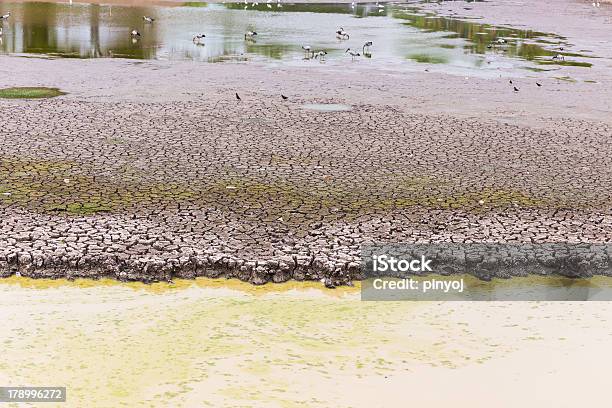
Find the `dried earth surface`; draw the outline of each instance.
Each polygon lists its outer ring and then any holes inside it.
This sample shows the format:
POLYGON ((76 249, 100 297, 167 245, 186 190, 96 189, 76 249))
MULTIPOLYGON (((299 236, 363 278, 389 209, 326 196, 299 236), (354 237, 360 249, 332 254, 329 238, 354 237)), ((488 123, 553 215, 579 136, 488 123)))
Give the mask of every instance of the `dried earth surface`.
MULTIPOLYGON (((373 242, 610 242, 612 236, 611 79, 608 60, 591 68, 563 67, 563 75, 583 79, 569 82, 544 72, 530 72, 514 80, 521 92, 513 92, 507 78, 487 79, 430 72, 372 69, 366 64, 354 63, 289 67, 250 63, 204 64, 174 61, 84 60, 0 57, 0 86, 54 86, 69 94, 47 100, 0 100, 0 274, 40 277, 112 277, 147 281, 199 276, 229 276, 256 283, 325 278, 331 286, 359 278, 359 248, 373 242), (325 112, 305 108, 304 104, 347 104, 351 110, 325 112)), ((593 19, 584 3, 567 1, 555 18, 568 18, 581 6, 585 11, 576 18, 592 23, 579 39, 572 25, 564 35, 579 47, 597 44, 610 23, 609 6, 593 19)), ((498 15, 514 15, 511 25, 529 24, 531 16, 513 13, 519 2, 495 4, 473 3, 466 12, 500 23, 498 15)), ((449 13, 456 4, 443 3, 449 13)))

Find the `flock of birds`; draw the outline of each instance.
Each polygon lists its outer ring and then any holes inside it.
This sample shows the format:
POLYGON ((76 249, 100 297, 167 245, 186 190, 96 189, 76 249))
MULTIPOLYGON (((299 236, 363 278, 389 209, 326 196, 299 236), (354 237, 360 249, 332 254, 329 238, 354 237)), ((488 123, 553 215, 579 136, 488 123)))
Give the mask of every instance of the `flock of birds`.
MULTIPOLYGON (((509 80, 509 84, 512 85, 514 93, 515 92, 519 92, 520 90, 513 81, 514 80, 509 80)), ((535 83, 538 88, 541 87, 542 87, 542 85, 541 83, 536 81, 535 83)))
MULTIPOLYGON (((352 61, 361 56, 371 57, 370 47, 373 47, 373 41, 366 41, 362 47, 361 53, 357 50, 349 48, 345 49, 345 54, 350 54, 352 61)), ((328 51, 322 50, 315 50, 309 45, 303 45, 302 48, 305 54, 305 59, 316 59, 323 63, 328 51)), ((350 39, 350 36, 342 26, 336 32, 336 38, 342 41, 350 39)), ((201 33, 194 36, 193 35, 192 42, 197 45, 204 45, 205 34, 201 33)), ((259 34, 254 31, 247 31, 244 35, 244 40, 250 42, 255 42, 255 37, 259 34)), ((134 42, 136 42, 143 35, 136 29, 131 30, 131 36, 134 42)), ((148 16, 143 16, 143 20, 145 24, 151 24, 155 22, 155 18, 148 16)))
MULTIPOLYGON (((502 38, 498 38, 498 39, 488 44, 487 47, 489 49, 495 48, 497 46, 503 46, 508 44, 507 40, 506 40, 502 38)), ((551 57, 552 62, 553 61, 565 61, 565 57, 563 54, 557 53, 551 57)), ((558 51, 564 51, 564 47, 560 47, 558 51)))
MULTIPOLYGON (((507 40, 500 38, 487 45, 487 48, 495 48, 496 46, 500 46, 507 45, 507 40)), ((551 57, 552 60, 565 61, 564 55, 557 53, 551 57)), ((513 90, 515 93, 521 91, 512 80, 509 80, 509 84, 512 85, 513 90)), ((539 82, 535 82, 537 87, 542 87, 542 84, 539 82)), ((564 47, 559 47, 558 50, 562 52, 564 51, 564 47)))
MULTIPOLYGON (((327 54, 326 50, 315 50, 309 45, 303 45, 302 48, 305 54, 305 59, 317 59, 323 63, 327 54)), ((374 43, 371 41, 367 41, 363 44, 361 52, 348 48, 345 50, 345 54, 350 54, 352 61, 361 56, 371 57, 370 48, 374 43)), ((336 32, 336 38, 342 41, 351 39, 349 33, 341 26, 336 32)), ((499 38, 487 45, 489 49, 499 46, 507 45, 507 39, 499 38)), ((203 34, 196 34, 192 39, 193 43, 197 45, 204 45, 204 40, 207 36, 203 34)), ((255 42, 255 37, 259 34, 254 31, 247 31, 244 35, 244 41, 255 42)), ((133 29, 130 34, 135 43, 142 35, 137 29, 133 29)), ((157 20, 149 16, 143 16, 143 20, 145 24, 152 24, 157 20)), ((0 22, 4 22, 11 17, 11 11, 5 14, 0 16, 0 22)), ((559 60, 564 61, 565 57, 561 54, 557 54, 552 57, 552 60, 559 60)), ((519 92, 519 87, 518 89, 511 79, 508 84, 512 85, 514 92, 519 92)), ((600 7, 600 2, 592 2, 593 7, 600 7)), ((277 0, 277 7, 281 7, 281 0, 277 0)), ((0 37, 3 33, 3 29, 0 25, 0 37)), ((285 95, 281 95, 283 100, 289 99, 285 95)), ((536 82, 537 87, 541 87, 542 83, 536 82)), ((241 100, 240 96, 236 93, 236 99, 241 100)), ((563 46, 558 50, 563 51, 563 46)), ((352 8, 356 2, 352 2, 352 8)), ((260 3, 253 3, 254 6, 260 3)), ((271 0, 267 0, 269 5, 271 0)), ((247 4, 247 0, 243 1, 247 4)))

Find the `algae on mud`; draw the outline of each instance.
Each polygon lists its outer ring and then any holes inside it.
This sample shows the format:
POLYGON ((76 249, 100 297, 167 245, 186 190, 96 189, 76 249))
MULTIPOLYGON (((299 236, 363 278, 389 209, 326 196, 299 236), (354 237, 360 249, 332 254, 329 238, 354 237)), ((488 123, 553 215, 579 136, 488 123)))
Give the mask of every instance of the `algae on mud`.
POLYGON ((66 95, 66 93, 61 91, 57 88, 35 87, 13 87, 7 88, 0 89, 0 98, 7 99, 40 99, 51 98, 66 95))
MULTIPOLYGON (((188 203, 199 206, 221 205, 225 208, 240 212, 261 210, 270 214, 268 218, 275 219, 290 212, 295 222, 300 223, 302 218, 319 214, 323 215, 333 209, 340 211, 349 219, 371 212, 383 212, 414 207, 422 207, 434 209, 457 209, 480 212, 484 210, 518 207, 523 208, 538 208, 553 207, 565 204, 543 197, 535 197, 517 190, 484 187, 477 191, 468 191, 456 188, 451 181, 427 176, 401 178, 396 185, 391 183, 385 191, 371 191, 367 186, 347 185, 325 177, 299 183, 280 180, 275 181, 237 175, 218 180, 202 180, 190 183, 152 181, 140 174, 136 177, 140 182, 123 181, 118 177, 112 179, 95 176, 96 171, 86 164, 69 161, 54 161, 30 158, 5 157, 0 159, 0 203, 15 204, 34 210, 77 215, 88 215, 107 212, 124 212, 137 207, 144 207, 171 202, 175 204, 188 203)), ((270 163, 281 166, 288 161, 271 154, 270 163)), ((300 163, 305 166, 311 164, 307 158, 298 158, 297 162, 292 159, 291 164, 300 163)))

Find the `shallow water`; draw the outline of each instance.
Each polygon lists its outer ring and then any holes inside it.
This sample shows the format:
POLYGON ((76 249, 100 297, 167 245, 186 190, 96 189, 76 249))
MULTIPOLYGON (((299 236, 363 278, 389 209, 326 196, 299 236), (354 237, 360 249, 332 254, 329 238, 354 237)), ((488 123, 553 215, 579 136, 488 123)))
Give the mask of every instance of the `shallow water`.
POLYGON ((544 69, 556 69, 559 65, 590 64, 595 60, 570 53, 564 38, 552 34, 498 27, 458 18, 445 18, 419 12, 409 5, 390 5, 360 4, 354 7, 349 4, 253 4, 233 3, 223 4, 185 3, 174 6, 129 6, 24 2, 20 3, 0 3, 0 13, 12 12, 11 18, 3 23, 4 33, 0 46, 0 52, 19 55, 40 54, 51 56, 85 58, 114 57, 145 59, 189 60, 210 62, 245 61, 254 60, 272 63, 297 64, 320 64, 314 60, 304 61, 303 45, 328 52, 325 64, 351 63, 351 57, 344 51, 351 48, 365 55, 357 60, 362 64, 381 64, 389 66, 417 67, 433 65, 440 69, 494 75, 500 70, 514 70, 538 66, 544 69), (565 62, 550 60, 561 44, 567 49, 565 62), (334 34, 338 27, 343 27, 350 35, 350 40, 338 40, 334 34), (244 33, 249 30, 259 33, 253 41, 245 41, 244 33), (207 35, 202 44, 195 44, 191 38, 200 33, 207 35), (487 48, 491 42, 502 37, 508 44, 487 48), (157 18, 153 24, 146 24, 141 18, 145 15, 157 18), (143 36, 134 40, 130 35, 131 29, 137 29, 143 36), (362 47, 366 41, 374 41, 369 50, 362 47))
POLYGON ((179 407, 210 406, 255 407, 341 407, 404 406, 407 391, 412 402, 421 406, 464 406, 453 399, 457 395, 479 395, 469 406, 521 406, 602 403, 607 388, 605 370, 610 359, 609 342, 612 333, 611 302, 360 302, 359 287, 325 291, 319 283, 297 282, 256 287, 236 281, 201 279, 149 285, 102 280, 98 281, 31 280, 13 277, 0 281, 0 344, 3 350, 0 362, 0 385, 67 386, 68 403, 60 406, 80 407, 139 406, 179 407), (584 364, 590 368, 577 378, 574 373, 584 364))

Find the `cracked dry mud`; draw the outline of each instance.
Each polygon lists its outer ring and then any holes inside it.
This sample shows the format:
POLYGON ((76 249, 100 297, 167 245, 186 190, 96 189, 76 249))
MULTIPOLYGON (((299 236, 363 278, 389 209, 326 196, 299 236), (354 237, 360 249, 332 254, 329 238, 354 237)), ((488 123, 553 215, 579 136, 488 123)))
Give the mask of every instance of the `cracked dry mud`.
POLYGON ((330 284, 342 284, 361 277, 358 252, 363 243, 392 242, 609 242, 612 235, 611 197, 612 163, 607 141, 612 132, 609 124, 560 119, 547 126, 510 125, 484 119, 458 118, 448 114, 408 114, 392 106, 354 105, 352 111, 323 113, 304 110, 298 101, 284 102, 263 96, 240 102, 221 97, 195 101, 151 102, 87 102, 62 98, 52 100, 3 103, 0 154, 0 273, 6 276, 15 273, 36 277, 111 277, 149 281, 198 276, 229 276, 256 283, 294 279, 327 279, 330 284))

